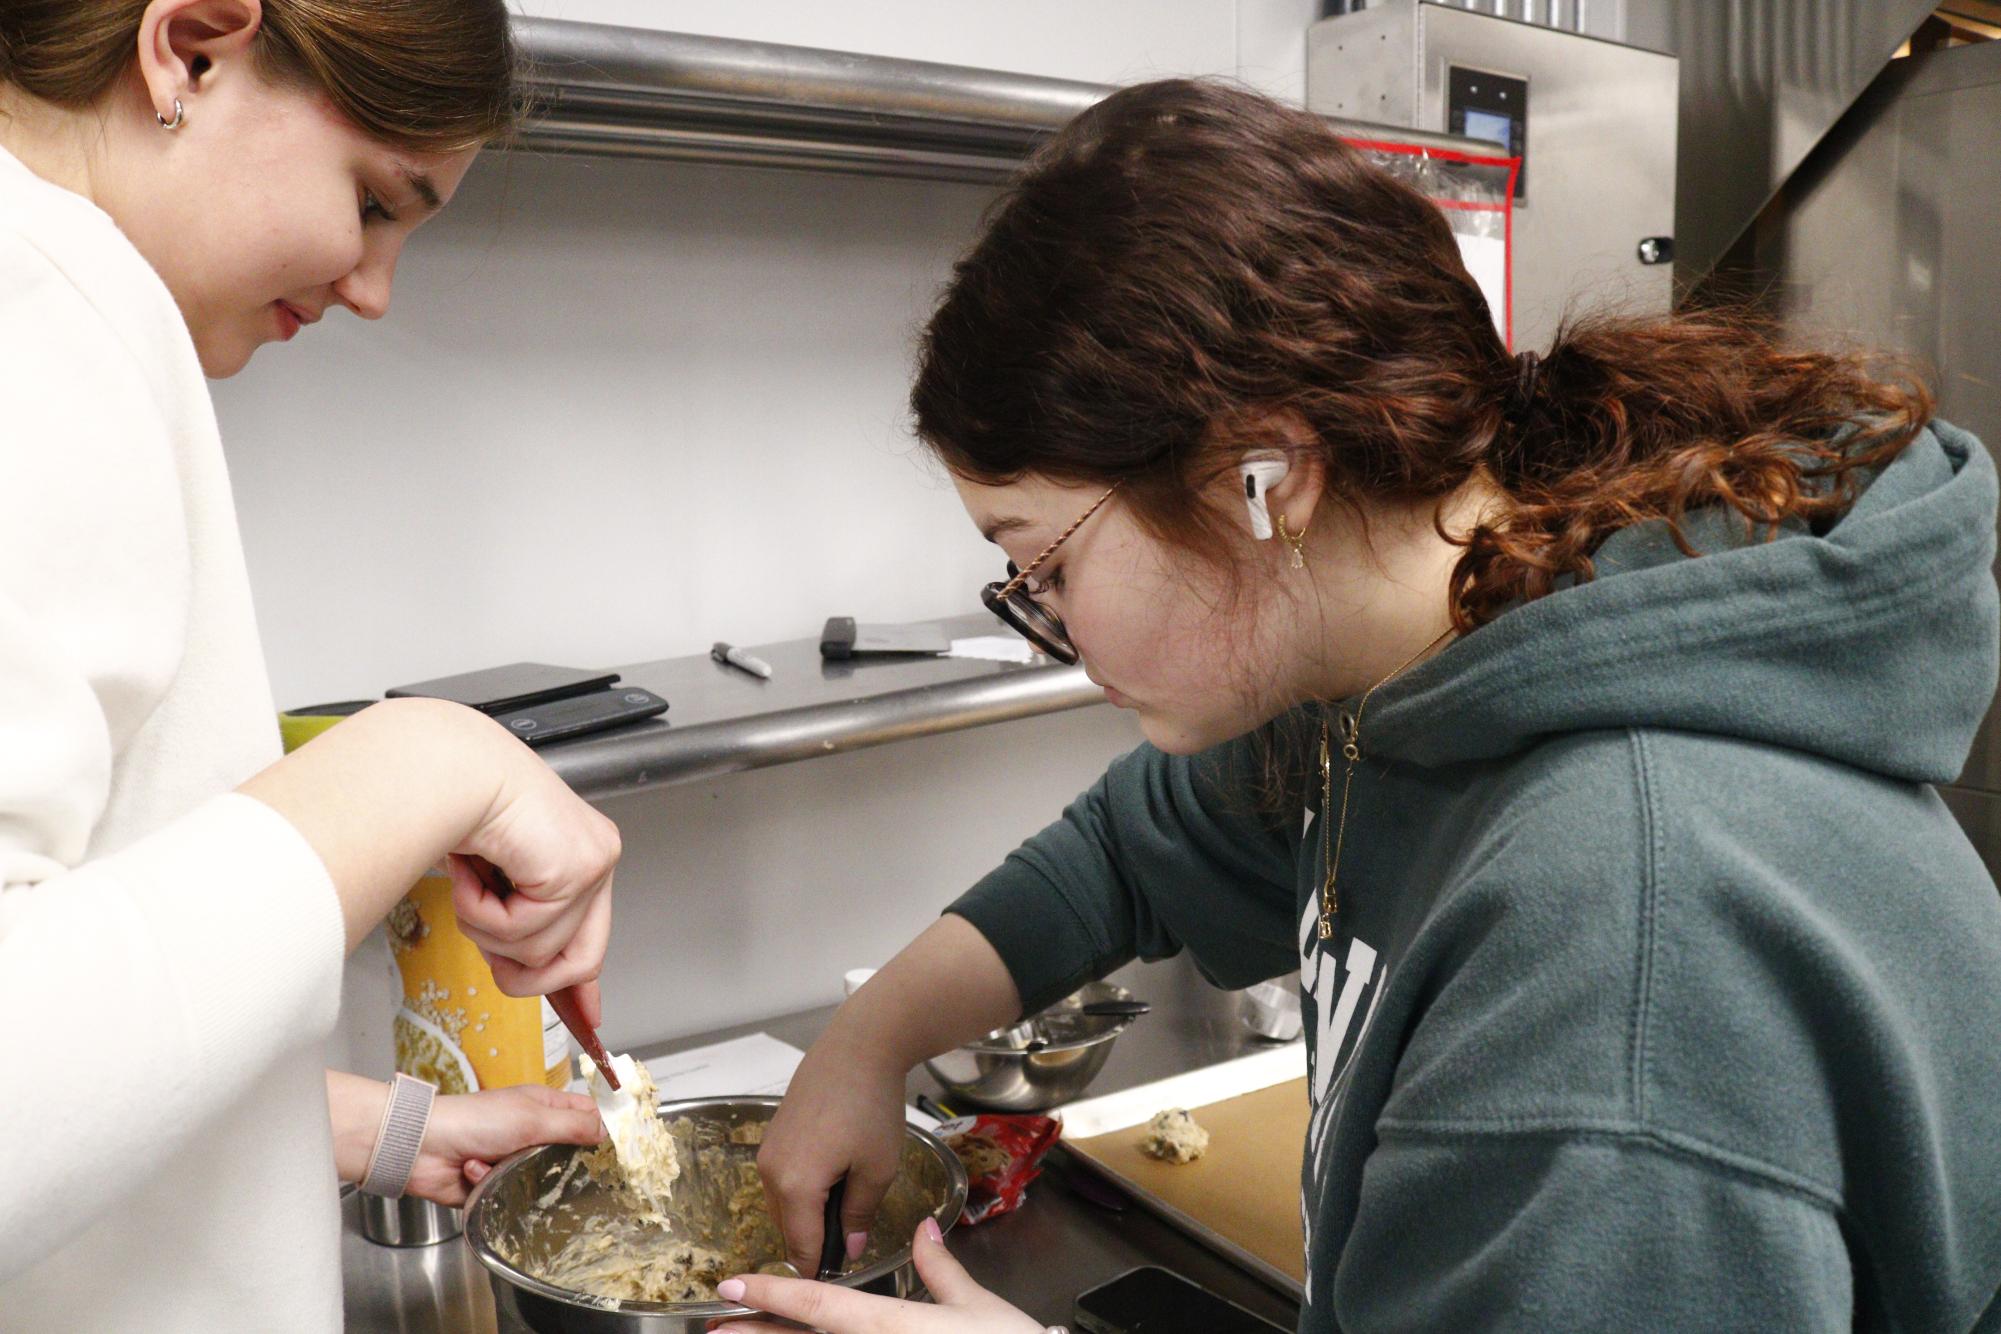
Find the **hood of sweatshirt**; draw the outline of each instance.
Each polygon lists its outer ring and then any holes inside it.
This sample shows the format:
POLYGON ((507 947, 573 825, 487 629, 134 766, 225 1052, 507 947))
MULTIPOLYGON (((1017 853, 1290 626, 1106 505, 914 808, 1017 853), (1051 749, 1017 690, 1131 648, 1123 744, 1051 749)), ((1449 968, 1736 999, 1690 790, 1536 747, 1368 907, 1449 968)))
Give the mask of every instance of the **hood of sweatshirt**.
POLYGON ((2001 613, 1994 574, 1997 487, 1995 465, 1975 436, 1936 421, 1870 482, 1849 511, 1822 534, 1791 530, 1773 540, 1747 542, 1741 519, 1717 511, 1692 515, 1683 527, 1699 557, 1683 556, 1661 523, 1636 526, 1608 538, 1594 558, 1598 576, 1511 610, 1377 691, 1363 722, 1363 750, 1428 766, 1498 758, 1564 732, 1637 726, 1721 734, 1804 751, 1905 781, 1948 782, 1957 776, 1995 692, 2001 613))

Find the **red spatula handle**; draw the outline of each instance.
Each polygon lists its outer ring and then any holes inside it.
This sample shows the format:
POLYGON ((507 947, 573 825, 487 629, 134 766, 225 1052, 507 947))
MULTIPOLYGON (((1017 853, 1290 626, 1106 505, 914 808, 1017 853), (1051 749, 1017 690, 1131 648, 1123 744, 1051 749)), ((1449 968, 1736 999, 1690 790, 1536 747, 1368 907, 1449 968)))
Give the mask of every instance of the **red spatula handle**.
POLYGON ((582 1016, 575 987, 565 987, 548 994, 547 1000, 565 1026, 576 1039, 593 1062, 610 1088, 618 1090, 620 1085, 611 1061, 595 1030, 582 1016))

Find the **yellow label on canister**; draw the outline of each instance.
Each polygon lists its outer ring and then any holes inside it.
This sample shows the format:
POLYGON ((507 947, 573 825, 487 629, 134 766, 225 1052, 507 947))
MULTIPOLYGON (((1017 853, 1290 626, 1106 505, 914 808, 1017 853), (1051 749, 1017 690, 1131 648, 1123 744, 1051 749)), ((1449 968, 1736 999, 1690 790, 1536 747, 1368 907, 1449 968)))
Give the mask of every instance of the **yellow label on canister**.
MULTIPOLYGON (((568 1077, 567 1045, 559 1027, 550 1035, 545 1021, 553 1019, 541 997, 507 997, 499 989, 482 954, 459 930, 451 904, 450 877, 436 871, 424 877, 393 909, 385 925, 402 984, 402 998, 393 1023, 396 1069, 433 1083, 444 1094, 536 1082, 564 1088, 568 1077)), ((279 714, 285 750, 290 753, 341 721, 343 715, 303 711, 279 714)))
POLYGON ((541 998, 506 996, 500 991, 482 954, 458 927, 451 905, 451 882, 444 874, 426 875, 392 911, 388 920, 389 939, 402 981, 402 1002, 395 1020, 396 1069, 431 1082, 446 1093, 546 1081, 541 998))

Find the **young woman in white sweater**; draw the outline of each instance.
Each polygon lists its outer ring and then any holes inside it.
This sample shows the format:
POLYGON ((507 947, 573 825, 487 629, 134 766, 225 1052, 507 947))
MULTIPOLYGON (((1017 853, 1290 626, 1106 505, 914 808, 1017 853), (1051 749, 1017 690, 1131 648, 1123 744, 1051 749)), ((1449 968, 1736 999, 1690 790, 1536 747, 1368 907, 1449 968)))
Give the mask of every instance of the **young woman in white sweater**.
MULTIPOLYGON (((342 960, 424 871, 455 853, 505 870, 520 892, 497 900, 454 858, 457 912, 508 993, 533 995, 576 983, 594 1021, 618 833, 515 740, 477 712, 423 700, 374 706, 283 759, 205 376, 234 375, 263 343, 288 340, 335 308, 381 318, 406 238, 449 198, 479 149, 515 118, 514 58, 503 0, 8 0, 0 9, 0 604, 0 1329, 339 1329, 337 1177, 357 1180, 369 1163, 389 1089, 320 1068, 318 1052, 337 1015, 342 960)), ((439 1099, 408 1174, 409 1190, 455 1202, 491 1160, 533 1141, 596 1142, 602 1131, 588 1100, 544 1089, 439 1099)))

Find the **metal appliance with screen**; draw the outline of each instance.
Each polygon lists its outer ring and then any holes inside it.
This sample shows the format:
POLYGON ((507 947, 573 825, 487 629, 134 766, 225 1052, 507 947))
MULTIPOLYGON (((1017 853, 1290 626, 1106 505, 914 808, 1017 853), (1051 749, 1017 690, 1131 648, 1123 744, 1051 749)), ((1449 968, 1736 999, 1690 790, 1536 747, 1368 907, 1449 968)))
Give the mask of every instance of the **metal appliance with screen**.
POLYGON ((1448 67, 1447 88, 1447 129, 1453 133, 1496 143, 1504 154, 1521 158, 1514 196, 1516 203, 1526 203, 1529 166, 1527 125, 1530 94, 1528 80, 1483 70, 1455 65, 1448 67))
POLYGON ((1374 0, 1367 8, 1321 20, 1308 28, 1306 105, 1317 112, 1487 140, 1522 158, 1512 219, 1513 333, 1517 349, 1545 350, 1573 299, 1643 314, 1667 314, 1672 300, 1673 265, 1665 261, 1675 229, 1679 64, 1674 56, 1564 30, 1423 0, 1374 0))

